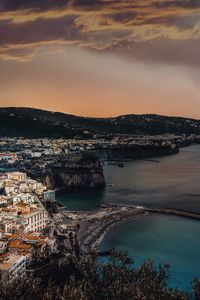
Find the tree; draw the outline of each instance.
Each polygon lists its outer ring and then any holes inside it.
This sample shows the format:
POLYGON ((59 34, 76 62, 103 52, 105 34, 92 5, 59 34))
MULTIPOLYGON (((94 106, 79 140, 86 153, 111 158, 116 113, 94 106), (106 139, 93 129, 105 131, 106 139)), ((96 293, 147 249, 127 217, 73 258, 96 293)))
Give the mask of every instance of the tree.
POLYGON ((194 280, 193 283, 193 291, 195 298, 195 300, 200 300, 200 280, 194 280))
MULTIPOLYGON (((5 300, 9 299, 16 300, 69 300, 187 300, 191 299, 189 295, 182 291, 168 288, 167 284, 170 274, 168 265, 160 265, 157 269, 151 260, 145 261, 140 267, 136 268, 133 261, 128 257, 127 253, 113 251, 107 261, 100 261, 98 257, 93 254, 81 256, 78 260, 74 258, 70 261, 72 263, 70 268, 66 266, 66 260, 63 265, 59 260, 54 263, 46 273, 38 272, 30 276, 25 280, 6 287, 6 289, 2 285, 0 299, 5 300)), ((193 283, 193 288, 195 300, 199 300, 200 290, 200 280, 193 283)))

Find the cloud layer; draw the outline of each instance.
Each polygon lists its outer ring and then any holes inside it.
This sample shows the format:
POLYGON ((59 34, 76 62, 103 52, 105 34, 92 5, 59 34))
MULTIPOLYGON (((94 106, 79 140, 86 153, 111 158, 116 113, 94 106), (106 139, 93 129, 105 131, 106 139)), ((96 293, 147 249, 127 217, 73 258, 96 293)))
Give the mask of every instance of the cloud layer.
MULTIPOLYGON (((142 59, 151 59, 152 48, 159 48, 158 60, 163 59, 170 60, 170 58, 176 56, 176 48, 180 45, 184 50, 184 56, 181 62, 192 62, 194 55, 196 58, 196 49, 199 45, 200 33, 200 4, 199 0, 139 0, 135 1, 125 0, 42 0, 0 0, 0 59, 15 59, 22 60, 32 59, 36 48, 48 45, 51 52, 51 46, 58 49, 70 44, 98 51, 124 52, 131 57, 140 53, 142 59), (190 46, 188 52, 186 45, 192 41, 195 43, 194 49, 190 46), (174 51, 173 55, 167 55, 167 51, 171 52, 171 46, 174 51), (164 48, 160 41, 164 41, 165 47, 164 48)), ((155 60, 154 54, 151 60, 155 60)))

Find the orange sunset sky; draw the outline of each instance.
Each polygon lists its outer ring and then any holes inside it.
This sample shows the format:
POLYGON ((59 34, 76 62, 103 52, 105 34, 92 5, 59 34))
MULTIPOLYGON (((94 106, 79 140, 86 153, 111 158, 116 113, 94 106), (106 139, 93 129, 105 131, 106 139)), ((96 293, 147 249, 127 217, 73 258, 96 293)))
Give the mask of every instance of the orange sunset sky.
POLYGON ((156 113, 166 115, 188 116, 200 119, 200 0, 194 0, 95 0, 0 0, 0 106, 19 106, 34 107, 86 116, 109 116, 134 113, 156 113))

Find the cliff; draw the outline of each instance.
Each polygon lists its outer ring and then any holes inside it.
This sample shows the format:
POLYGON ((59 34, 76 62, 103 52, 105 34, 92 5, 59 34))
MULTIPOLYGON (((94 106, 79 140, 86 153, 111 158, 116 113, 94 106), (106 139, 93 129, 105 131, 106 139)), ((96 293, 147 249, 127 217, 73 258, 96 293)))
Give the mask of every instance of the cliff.
POLYGON ((173 147, 166 145, 152 145, 148 144, 146 145, 118 145, 106 148, 106 149, 95 150, 95 155, 100 158, 98 159, 109 160, 120 160, 144 158, 150 158, 162 156, 175 154, 179 152, 179 148, 177 146, 173 147))
POLYGON ((35 177, 45 185, 46 185, 48 189, 57 189, 76 190, 92 188, 103 188, 105 185, 105 180, 102 167, 98 159, 92 158, 85 160, 81 160, 77 162, 72 164, 68 163, 63 164, 61 163, 51 166, 44 170, 40 172, 35 176, 32 173, 32 177, 35 177))

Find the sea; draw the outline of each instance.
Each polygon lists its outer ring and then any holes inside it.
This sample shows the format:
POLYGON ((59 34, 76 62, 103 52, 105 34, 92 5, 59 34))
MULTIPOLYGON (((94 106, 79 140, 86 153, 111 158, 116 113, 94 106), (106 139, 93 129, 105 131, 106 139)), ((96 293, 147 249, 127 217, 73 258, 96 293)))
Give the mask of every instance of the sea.
MULTIPOLYGON (((105 164, 104 171, 107 185, 105 190, 97 190, 81 192, 67 192, 63 191, 57 193, 57 198, 67 209, 74 210, 94 210, 98 208, 100 204, 107 203, 121 203, 146 206, 148 207, 176 208, 200 213, 200 145, 196 145, 180 149, 180 153, 175 155, 155 158, 159 162, 136 160, 124 163, 124 168, 105 164)), ((130 257, 134 259, 136 267, 138 266, 145 260, 149 258, 153 260, 156 266, 160 264, 166 264, 170 265, 170 271, 171 275, 169 281, 169 287, 178 287, 186 291, 191 291, 191 283, 193 279, 200 278, 200 221, 175 216, 156 214, 150 214, 130 221, 115 225, 106 235, 100 246, 103 251, 114 247, 118 250, 127 250, 130 257)))

